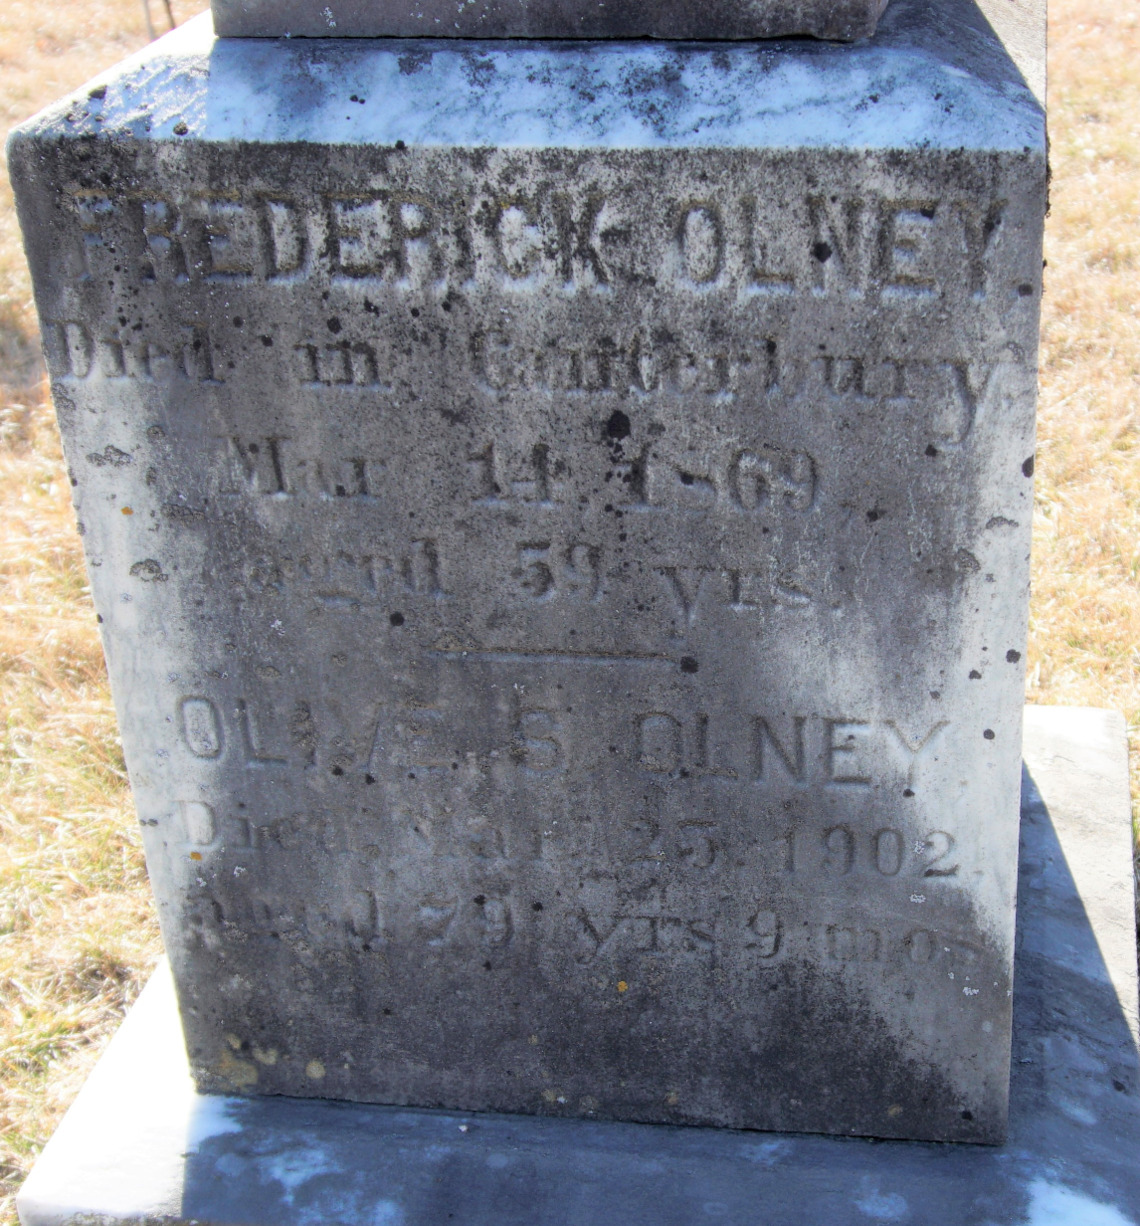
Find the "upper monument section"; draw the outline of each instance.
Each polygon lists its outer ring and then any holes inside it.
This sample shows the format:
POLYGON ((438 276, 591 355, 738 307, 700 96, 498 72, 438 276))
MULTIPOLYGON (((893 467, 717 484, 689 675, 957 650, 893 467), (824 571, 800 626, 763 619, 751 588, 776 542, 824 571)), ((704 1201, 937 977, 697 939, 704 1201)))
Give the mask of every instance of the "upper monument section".
POLYGON ((216 30, 220 36, 287 37, 337 37, 580 38, 746 39, 806 35, 823 39, 849 41, 872 36, 888 0, 606 0, 423 0, 257 0, 211 0, 216 30))

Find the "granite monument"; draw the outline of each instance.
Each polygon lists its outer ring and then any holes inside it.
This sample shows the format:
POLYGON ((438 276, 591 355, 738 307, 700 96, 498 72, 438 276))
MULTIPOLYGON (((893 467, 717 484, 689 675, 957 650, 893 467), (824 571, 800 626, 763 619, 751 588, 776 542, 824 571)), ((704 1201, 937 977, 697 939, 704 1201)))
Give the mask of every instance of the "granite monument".
POLYGON ((218 39, 199 19, 15 131, 9 153, 81 531, 194 1076, 202 1091, 993 1143, 1006 1131, 1045 138, 1039 90, 1043 21, 1004 38, 999 14, 961 0, 897 0, 865 44, 684 45, 218 39))

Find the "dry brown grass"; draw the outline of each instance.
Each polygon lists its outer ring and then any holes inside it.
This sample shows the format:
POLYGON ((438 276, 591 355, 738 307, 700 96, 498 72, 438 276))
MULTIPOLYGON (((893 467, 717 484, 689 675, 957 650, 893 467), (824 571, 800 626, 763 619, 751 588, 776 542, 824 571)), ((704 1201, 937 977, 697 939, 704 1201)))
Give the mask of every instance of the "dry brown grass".
MULTIPOLYGON (((14 1221, 10 1196, 153 963, 159 947, 81 557, 53 426, 43 398, 29 289, 5 175, 0 182, 0 680, 0 749, 0 1223, 14 1221)), ((1045 309, 1029 696, 1033 701, 1116 706, 1125 710, 1135 741, 1140 741, 1140 414, 1140 293, 1140 0, 1090 6, 1087 0, 1051 0, 1051 119, 1054 173, 1045 309)), ((7 0, 0 8, 0 121, 5 129, 146 41, 141 0, 7 0)), ((203 6, 200 0, 175 0, 180 20, 203 6)))
POLYGON ((1140 496, 1140 26, 1140 4, 1050 0, 1050 122, 1053 183, 1045 246, 1048 263, 1043 318, 1040 415, 1028 695, 1030 701, 1119 707, 1126 713, 1132 744, 1133 798, 1140 797, 1140 496))
MULTIPOLYGON (((14 1223, 14 1190, 152 966, 160 947, 132 812, 101 651, 54 426, 45 402, 34 314, 6 173, 0 177, 0 558, 0 942, 0 1223, 14 1223)), ((5 0, 0 6, 0 123, 4 130, 146 42, 147 34, 142 0, 5 0)), ((202 3, 178 0, 175 11, 180 20, 203 7, 202 3)))

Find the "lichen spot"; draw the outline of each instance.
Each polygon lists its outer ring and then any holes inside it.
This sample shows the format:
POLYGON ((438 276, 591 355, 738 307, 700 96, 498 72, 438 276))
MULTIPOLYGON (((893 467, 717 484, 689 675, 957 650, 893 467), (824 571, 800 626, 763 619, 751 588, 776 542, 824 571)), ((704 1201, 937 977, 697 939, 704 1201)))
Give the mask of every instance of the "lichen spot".
POLYGON ((887 1113, 890 1118, 894 1119, 901 1115, 903 1111, 903 1106, 895 1104, 888 1107, 887 1113))
POLYGON ((121 509, 121 513, 125 516, 130 516, 134 514, 133 509, 129 506, 125 506, 121 509))
POLYGON ((306 1076, 311 1080, 318 1081, 324 1078, 325 1074, 325 1068, 321 1060, 313 1059, 306 1066, 306 1076))
POLYGON ((555 1090, 548 1088, 542 1091, 542 1098, 547 1103, 552 1104, 557 1100, 557 1095, 555 1090))
POLYGON ((671 1091, 666 1094, 665 1099, 666 1105, 673 1107, 677 1105, 679 1101, 679 1094, 675 1091, 671 1091))
POLYGON ((528 1039, 528 1043, 533 1046, 538 1045, 538 1036, 531 1034, 528 1039))
MULTIPOLYGON (((218 1078, 236 1090, 248 1089, 258 1082, 258 1070, 251 1062, 237 1058, 231 1051, 224 1050, 214 1070, 218 1078)), ((227 1040, 233 1043, 233 1036, 227 1036, 227 1040)))
POLYGON ((619 994, 623 994, 628 991, 629 985, 627 981, 621 980, 617 984, 617 990, 619 994))
POLYGON ((252 1052, 255 1060, 262 1065, 271 1066, 277 1063, 278 1057, 278 1053, 276 1048, 262 1049, 254 1045, 252 1052))
POLYGON ((202 861, 202 853, 195 851, 190 853, 189 854, 189 858, 193 861, 202 861))

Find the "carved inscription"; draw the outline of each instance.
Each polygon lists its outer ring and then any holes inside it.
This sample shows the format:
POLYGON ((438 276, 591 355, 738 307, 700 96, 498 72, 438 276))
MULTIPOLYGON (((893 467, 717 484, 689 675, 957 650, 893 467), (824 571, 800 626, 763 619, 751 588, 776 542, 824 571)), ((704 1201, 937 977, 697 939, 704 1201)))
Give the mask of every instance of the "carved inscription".
MULTIPOLYGON (((759 444, 747 448, 731 445, 699 464, 674 460, 660 446, 646 446, 635 460, 611 459, 602 479, 612 488, 605 493, 620 500, 624 509, 639 511, 676 510, 697 513, 720 510, 736 514, 806 511, 814 504, 818 466, 805 451, 786 452, 759 444)), ((243 437, 228 435, 211 439, 214 451, 211 466, 220 496, 244 495, 372 502, 384 498, 390 478, 387 460, 365 455, 311 455, 302 453, 291 438, 284 436, 243 437)), ((568 462, 543 443, 518 456, 490 442, 467 455, 469 501, 474 505, 491 509, 526 508, 553 509, 567 502, 574 492, 568 462)))
POLYGON ((745 383, 771 393, 777 388, 780 372, 776 339, 762 339, 750 350, 709 349, 660 329, 653 338, 639 332, 579 338, 557 337, 542 345, 519 341, 504 327, 475 332, 471 340, 471 353, 474 369, 482 387, 491 392, 530 390, 549 392, 604 394, 631 391, 639 394, 730 396, 745 383))
MULTIPOLYGON (((448 600, 450 579, 458 567, 454 559, 445 556, 434 538, 419 538, 393 546, 346 542, 346 548, 330 553, 291 554, 261 551, 241 562, 240 581, 249 596, 302 595, 331 610, 385 609, 399 596, 448 600)), ((779 609, 802 613, 816 601, 807 579, 782 566, 777 556, 760 557, 762 569, 692 567, 650 564, 646 569, 660 596, 660 613, 643 607, 638 615, 641 620, 657 619, 669 642, 685 639, 692 630, 711 618, 760 619, 779 609)), ((572 536, 552 535, 490 545, 483 555, 483 567, 498 579, 499 607, 533 609, 570 603, 587 610, 623 593, 613 578, 614 551, 572 536)), ((523 660, 529 651, 513 653, 523 660)))
POLYGON ((381 375, 381 359, 376 345, 363 341, 345 341, 333 344, 302 343, 294 347, 300 384, 314 389, 343 387, 391 391, 391 386, 381 375))
POLYGON ((396 550, 367 547, 341 550, 334 553, 306 553, 298 556, 265 552, 257 553, 242 565, 242 579, 247 592, 256 595, 304 591, 326 608, 348 610, 371 607, 386 607, 396 596, 420 596, 439 600, 445 596, 439 551, 433 539, 425 538, 411 541, 396 550))
MULTIPOLYGON (((568 343, 559 339, 538 347, 520 343, 503 331, 473 335, 471 359, 478 384, 488 393, 531 391, 576 393, 702 396, 788 401, 874 402, 898 411, 914 401, 927 407, 931 437, 949 447, 965 443, 985 407, 999 401, 1014 360, 971 362, 956 358, 918 360, 879 355, 824 356, 804 359, 784 354, 782 343, 770 338, 751 353, 700 353, 676 341, 648 343, 639 336, 568 343)), ((42 322, 44 348, 53 378, 64 382, 106 380, 223 384, 230 363, 223 358, 228 348, 199 323, 154 331, 46 318, 42 322)), ((719 498, 744 510, 781 500, 801 510, 810 505, 815 478, 814 462, 803 452, 779 453, 760 445, 738 448, 714 460, 716 475, 664 460, 646 446, 636 456, 617 461, 632 502, 651 506, 677 481, 686 487, 683 502, 696 510, 719 498)), ((391 336, 378 327, 375 332, 329 341, 292 341, 293 370, 298 386, 316 393, 364 392, 386 396, 395 392, 389 373, 400 364, 391 336)), ((554 506, 566 468, 544 443, 535 447, 517 475, 504 474, 491 442, 469 454, 473 483, 488 504, 516 500, 554 506)), ((360 468, 346 483, 324 478, 316 459, 297 460, 311 469, 304 482, 315 490, 344 485, 368 493, 364 467, 383 463, 369 457, 348 457, 340 463, 360 468)), ((266 361, 274 361, 279 346, 267 332, 266 361)))
MULTIPOLYGON (((745 447, 729 443, 715 454, 697 460, 673 458, 661 444, 647 444, 631 459, 612 457, 602 478, 608 487, 606 495, 620 501, 622 508, 641 512, 669 509, 699 514, 721 510, 740 515, 809 510, 814 503, 817 483, 817 464, 807 452, 786 451, 761 444, 745 447)), ((468 454, 470 499, 474 505, 492 508, 556 508, 570 501, 574 492, 569 462, 545 444, 535 445, 528 453, 516 454, 491 442, 468 454)))
POLYGON ((221 720, 217 709, 209 699, 192 697, 181 700, 181 717, 182 733, 186 746, 195 757, 209 759, 217 758, 221 752, 223 742, 221 720))
POLYGON ((220 368, 208 330, 201 326, 166 327, 161 333, 144 329, 137 332, 124 329, 101 331, 82 321, 41 319, 41 329, 46 360, 54 378, 62 380, 106 379, 151 382, 178 379, 201 384, 222 383, 220 368))
MULTIPOLYGON (((915 401, 927 407, 931 437, 946 446, 959 446, 969 438, 980 413, 1000 399, 1012 361, 969 362, 954 358, 920 361, 868 355, 777 359, 780 343, 770 338, 752 354, 698 353, 674 342, 652 350, 639 338, 584 342, 566 350, 562 341, 531 348, 502 333, 474 335, 471 356, 478 382, 487 392, 532 391, 607 394, 745 396, 790 401, 876 402, 896 411, 915 401)), ((222 360, 227 349, 201 324, 165 328, 161 334, 142 328, 93 327, 77 320, 43 319, 44 348, 53 378, 62 381, 126 380, 148 382, 182 380, 205 385, 221 385, 232 362, 222 360)), ((680 504, 699 510, 718 500, 747 511, 778 501, 801 510, 811 505, 816 474, 812 458, 801 452, 779 453, 760 445, 739 448, 713 460, 715 474, 671 463, 646 446, 636 456, 616 461, 632 504, 651 507, 673 492, 680 504)), ((378 329, 374 334, 329 342, 293 342, 297 385, 316 393, 356 391, 389 396, 394 391, 389 374, 399 363, 390 336, 378 329)), ((535 446, 518 476, 503 474, 491 443, 469 454, 473 483, 489 505, 514 499, 555 506, 566 467, 545 445, 535 446)), ((370 493, 368 467, 382 464, 381 459, 357 456, 334 462, 346 469, 346 481, 324 473, 317 459, 297 460, 308 467, 302 484, 327 493, 339 486, 365 496, 370 493)), ((230 440, 240 453, 243 441, 230 440)))
POLYGON ((289 762, 286 757, 266 749, 260 734, 260 721, 251 703, 244 698, 239 698, 228 711, 207 697, 193 696, 180 700, 178 725, 183 745, 194 758, 213 760, 232 753, 240 754, 245 767, 256 768, 284 766, 289 762))
POLYGON ((344 984, 376 984, 405 958, 478 974, 568 947, 586 985, 662 976, 675 964, 709 984, 727 967, 750 992, 775 986, 764 970, 810 962, 865 983, 891 973, 927 985, 992 957, 946 928, 985 862, 942 803, 951 735, 935 664, 912 695, 874 702, 846 672, 833 687, 799 642, 865 654, 875 588, 893 548, 924 577, 933 611, 953 588, 935 556, 953 529, 949 556, 984 556, 964 523, 904 534, 885 469, 903 464, 915 498, 978 479, 987 459, 961 452, 1020 395, 1027 361, 1007 330, 982 327, 1033 291, 1009 280, 1004 201, 940 192, 790 190, 777 207, 765 185, 696 178, 671 199, 637 188, 529 192, 486 171, 417 189, 414 166, 395 184, 379 156, 372 178, 339 190, 224 195, 206 185, 170 197, 143 190, 74 193, 74 285, 43 328, 49 367, 75 405, 143 403, 160 428, 85 442, 86 480, 158 486, 153 567, 175 593, 196 558, 221 598, 211 614, 228 654, 179 665, 166 696, 168 795, 146 822, 192 896, 187 922, 203 942, 281 942, 303 963, 368 965, 344 984), (197 553, 160 550, 178 532, 197 553), (180 463, 188 439, 201 472, 180 463), (880 436, 883 453, 856 471, 880 436))
POLYGON ((698 621, 703 611, 715 605, 739 615, 752 613, 774 606, 801 609, 811 604, 812 596, 800 583, 781 572, 777 558, 770 558, 765 571, 703 567, 664 566, 654 568, 672 602, 674 616, 672 626, 674 635, 681 638, 698 621))
POLYGON ((211 468, 219 485, 218 493, 224 496, 254 495, 290 498, 306 496, 329 500, 346 499, 368 502, 379 498, 386 490, 386 461, 362 455, 322 456, 299 454, 291 439, 283 436, 271 436, 251 439, 228 435, 212 439, 214 450, 211 468))
POLYGON ((922 966, 937 963, 946 974, 967 973, 979 963, 983 953, 976 945, 959 937, 895 922, 877 927, 843 922, 795 922, 789 913, 760 904, 745 920, 734 920, 721 915, 698 916, 678 912, 651 895, 648 905, 634 905, 615 912, 584 908, 570 918, 578 963, 592 967, 601 962, 620 965, 627 960, 675 956, 697 957, 712 962, 725 955, 746 955, 757 971, 777 964, 796 952, 815 955, 822 963, 850 964, 853 970, 887 962, 898 966, 922 966))
MULTIPOLYGON (((651 342, 639 334, 568 340, 558 337, 541 346, 518 341, 503 328, 490 333, 476 333, 472 343, 474 370, 487 392, 533 391, 566 393, 706 396, 730 399, 748 395, 766 401, 876 402, 896 411, 915 401, 930 407, 934 437, 951 446, 964 442, 982 409, 1001 395, 1005 368, 1015 365, 1014 357, 996 362, 971 362, 955 357, 919 359, 864 353, 801 357, 782 339, 771 336, 748 351, 703 351, 672 339, 651 342)), ((743 464, 738 478, 747 484, 751 467, 763 468, 763 451, 753 461, 745 452, 728 460, 743 464)))
POLYGON ((180 801, 169 816, 181 855, 240 884, 198 902, 227 930, 366 954, 401 943, 480 958, 507 948, 522 931, 532 940, 568 940, 581 967, 628 966, 631 959, 677 958, 717 965, 722 958, 747 958, 759 970, 800 955, 857 971, 879 967, 969 969, 981 954, 966 941, 897 919, 867 924, 827 915, 828 882, 870 877, 892 883, 900 907, 926 901, 923 892, 953 884, 961 871, 955 835, 937 828, 918 834, 867 816, 858 821, 789 820, 787 805, 749 807, 724 821, 668 799, 674 781, 693 787, 706 778, 745 787, 865 789, 888 779, 919 786, 949 724, 941 720, 915 730, 890 720, 749 714, 743 740, 724 735, 737 723, 717 711, 686 718, 661 709, 638 716, 635 766, 654 782, 634 815, 580 814, 567 796, 541 802, 543 811, 499 823, 471 800, 502 761, 536 797, 592 754, 569 711, 514 687, 508 724, 496 739, 500 748, 476 756, 459 751, 448 705, 427 701, 406 701, 359 740, 368 750, 356 765, 323 736, 304 704, 270 706, 243 697, 224 703, 197 692, 178 700, 176 725, 186 753, 205 765, 235 755, 244 771, 279 771, 290 764, 334 765, 333 777, 376 789, 378 802, 347 823, 339 809, 253 812, 191 800, 180 801), (362 866, 411 858, 431 869, 432 888, 420 893, 366 886, 314 902, 264 884, 282 851, 362 866), (573 866, 578 883, 548 921, 542 907, 520 906, 515 890, 535 865, 561 865, 573 866), (737 873, 762 887, 744 910, 714 906, 703 883, 722 891, 737 873), (819 902, 804 908, 787 900, 785 882, 797 876, 818 882, 819 902))
MULTIPOLYGON (((917 733, 893 721, 797 715, 731 714, 718 710, 688 715, 659 708, 634 715, 629 737, 617 737, 631 748, 631 765, 662 783, 704 778, 795 787, 822 784, 842 790, 863 790, 888 779, 899 779, 908 797, 923 784, 928 768, 938 761, 949 721, 939 720, 917 733)), ((282 709, 281 701, 256 703, 242 696, 228 704, 198 694, 179 699, 175 722, 183 747, 194 760, 212 762, 237 753, 248 768, 286 765, 294 748, 303 747, 309 760, 320 737, 308 704, 300 697, 282 709), (272 711, 271 718, 263 721, 262 710, 272 711), (263 722, 274 729, 266 735, 263 722)), ((514 687, 513 713, 498 742, 520 771, 537 777, 561 773, 579 764, 567 726, 570 714, 557 706, 527 697, 525 688, 514 687)), ((429 702, 412 702, 387 713, 408 765, 450 777, 462 755, 456 748, 448 708, 429 702)), ((864 858, 886 876, 897 874, 907 853, 896 830, 881 828, 864 858)), ((856 860, 852 830, 839 822, 824 833, 827 867, 842 865, 845 873, 856 860)), ((954 846, 937 832, 913 853, 927 855, 927 876, 952 875, 946 863, 954 846)), ((359 732, 363 769, 376 770, 380 727, 374 714, 367 730, 359 732)), ((439 658, 459 661, 486 656, 493 662, 511 653, 437 653, 439 658)), ((785 869, 793 872, 797 861, 790 843, 785 869)), ((575 665, 591 659, 569 653, 564 661, 575 665)), ((666 657, 646 656, 645 663, 670 663, 666 657)))
POLYGON ((837 824, 814 831, 805 828, 789 829, 774 840, 774 855, 786 874, 805 872, 835 877, 861 871, 893 879, 901 874, 926 878, 952 878, 958 875, 959 867, 955 853, 956 843, 954 836, 944 831, 933 831, 916 840, 910 846, 901 830, 881 828, 869 834, 860 832, 849 824, 837 824))
POLYGON ((749 193, 644 203, 627 193, 610 197, 595 191, 446 198, 388 188, 309 199, 283 197, 80 193, 73 195, 78 266, 86 277, 102 277, 130 252, 139 281, 275 285, 317 278, 401 291, 459 288, 475 281, 522 293, 547 284, 564 292, 606 293, 615 287, 652 280, 692 294, 726 289, 739 294, 933 299, 946 293, 945 270, 950 268, 978 298, 989 292, 989 252, 1000 235, 1006 204, 950 195, 918 199, 811 193, 779 206, 749 193))
POLYGON ((921 781, 924 764, 937 756, 939 737, 948 724, 940 720, 915 739, 892 722, 797 715, 780 719, 758 715, 734 717, 714 712, 687 720, 670 712, 654 711, 636 717, 640 769, 653 774, 681 777, 706 776, 764 782, 775 778, 794 784, 820 782, 842 788, 866 788, 874 781, 875 763, 888 763, 892 771, 901 773, 911 790, 921 781))

